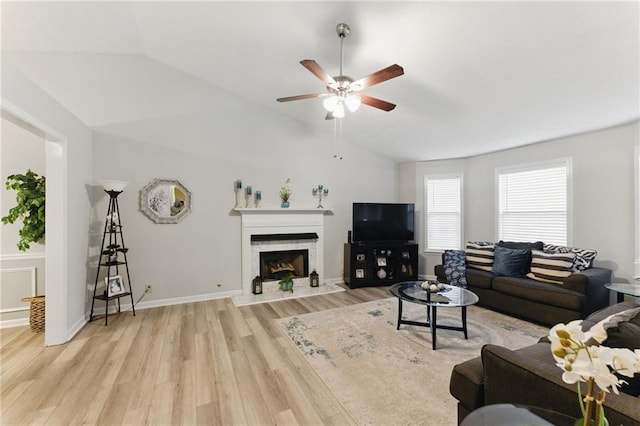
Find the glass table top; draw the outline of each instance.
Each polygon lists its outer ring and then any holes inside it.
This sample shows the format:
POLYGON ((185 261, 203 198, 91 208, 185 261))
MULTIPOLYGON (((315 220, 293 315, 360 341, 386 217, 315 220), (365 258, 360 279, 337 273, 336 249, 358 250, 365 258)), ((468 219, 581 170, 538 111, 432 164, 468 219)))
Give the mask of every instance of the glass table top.
POLYGON ((640 284, 622 283, 609 283, 604 285, 608 289, 631 296, 640 297, 640 284))
POLYGON ((473 305, 478 302, 479 298, 475 293, 463 288, 449 285, 445 285, 442 290, 435 292, 427 291, 421 288, 422 281, 409 281, 395 284, 390 287, 391 294, 404 300, 416 303, 432 306, 437 306, 456 307, 473 305))

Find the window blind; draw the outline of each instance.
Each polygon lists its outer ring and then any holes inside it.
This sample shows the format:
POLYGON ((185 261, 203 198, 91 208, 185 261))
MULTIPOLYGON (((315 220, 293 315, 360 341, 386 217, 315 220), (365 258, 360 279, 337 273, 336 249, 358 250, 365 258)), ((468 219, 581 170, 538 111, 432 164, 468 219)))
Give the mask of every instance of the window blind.
POLYGON ((499 239, 511 241, 542 241, 546 243, 561 245, 567 245, 568 213, 568 162, 564 161, 560 164, 548 165, 537 168, 531 168, 498 172, 499 200, 499 239))
POLYGON ((446 177, 431 176, 427 177, 425 186, 426 192, 425 196, 426 202, 426 250, 460 249, 462 229, 461 214, 462 210, 461 205, 461 176, 450 176, 446 177))

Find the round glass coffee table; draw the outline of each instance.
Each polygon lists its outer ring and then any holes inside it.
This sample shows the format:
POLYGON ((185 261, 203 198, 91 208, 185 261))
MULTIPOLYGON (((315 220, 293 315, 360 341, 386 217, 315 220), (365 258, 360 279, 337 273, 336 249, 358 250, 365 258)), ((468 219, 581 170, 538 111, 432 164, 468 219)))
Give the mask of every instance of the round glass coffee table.
POLYGON ((436 292, 427 291, 421 288, 422 281, 409 281, 395 284, 390 287, 390 291, 393 296, 397 297, 399 302, 398 313, 397 329, 399 329, 401 324, 430 327, 432 338, 432 350, 436 349, 436 328, 460 331, 464 333, 465 339, 468 339, 466 315, 466 307, 477 303, 479 299, 477 295, 470 291, 460 287, 445 285, 443 289, 436 292), (437 323, 437 307, 451 308, 460 307, 462 311, 462 326, 441 325, 437 323), (426 322, 422 322, 402 319, 402 315, 403 301, 425 305, 427 306, 427 315, 426 322))
POLYGON ((640 284, 620 283, 605 283, 605 288, 617 292, 617 302, 619 303, 624 301, 624 295, 628 295, 633 297, 640 298, 640 284))

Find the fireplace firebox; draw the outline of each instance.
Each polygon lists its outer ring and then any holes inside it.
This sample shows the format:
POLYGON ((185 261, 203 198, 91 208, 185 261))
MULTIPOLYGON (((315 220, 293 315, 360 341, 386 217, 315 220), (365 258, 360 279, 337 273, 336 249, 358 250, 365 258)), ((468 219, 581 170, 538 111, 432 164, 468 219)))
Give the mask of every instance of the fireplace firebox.
POLYGON ((309 252, 306 248, 299 250, 269 251, 260 252, 260 276, 263 281, 269 281, 280 280, 289 274, 293 274, 293 278, 303 278, 309 276, 309 252))

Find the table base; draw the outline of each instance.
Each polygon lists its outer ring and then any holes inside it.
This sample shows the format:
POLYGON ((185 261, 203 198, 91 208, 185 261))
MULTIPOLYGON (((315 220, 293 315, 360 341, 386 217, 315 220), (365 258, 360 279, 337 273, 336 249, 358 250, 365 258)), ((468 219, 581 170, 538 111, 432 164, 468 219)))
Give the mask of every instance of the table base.
POLYGON ((463 331, 465 339, 468 339, 467 324, 467 313, 466 306, 462 306, 462 325, 461 327, 446 325, 441 325, 437 324, 437 306, 427 306, 427 321, 425 322, 406 320, 402 319, 402 313, 403 299, 398 298, 399 303, 398 312, 397 330, 399 330, 401 324, 429 327, 431 331, 432 339, 432 350, 436 350, 436 329, 438 328, 459 331, 463 331), (431 314, 431 308, 433 308, 433 312, 431 314))

